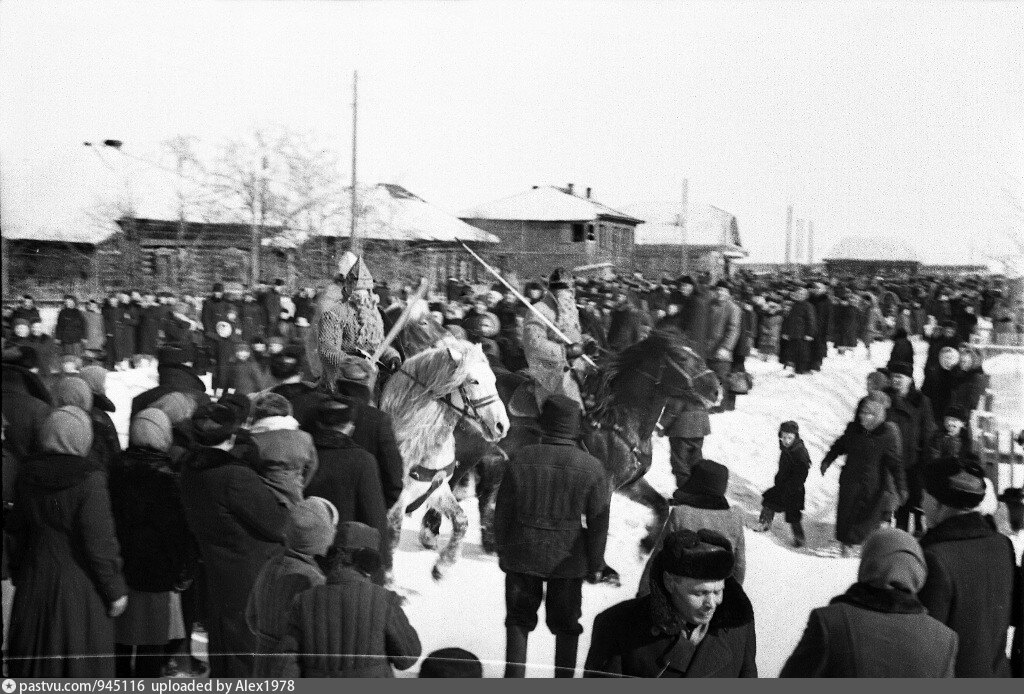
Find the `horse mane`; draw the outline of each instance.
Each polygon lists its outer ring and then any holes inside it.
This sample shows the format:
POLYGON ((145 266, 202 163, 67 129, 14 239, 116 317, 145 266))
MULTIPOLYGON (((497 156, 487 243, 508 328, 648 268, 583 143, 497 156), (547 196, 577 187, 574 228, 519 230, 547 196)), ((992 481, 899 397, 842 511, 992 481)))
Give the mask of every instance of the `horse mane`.
MULTIPOLYGON (((380 409, 392 416, 397 441, 407 473, 413 467, 434 461, 438 452, 450 439, 460 416, 458 412, 438 400, 455 391, 468 379, 471 367, 475 363, 479 347, 467 341, 451 338, 441 346, 428 349, 407 359, 399 370, 388 379, 380 399, 380 409), (459 356, 457 360, 452 358, 452 351, 459 356)), ((484 359, 481 352, 478 359, 484 359)))
POLYGON ((666 356, 676 361, 682 361, 689 357, 687 350, 695 350, 695 344, 676 327, 664 327, 653 330, 648 337, 613 356, 603 366, 603 372, 596 391, 597 412, 606 412, 613 406, 623 406, 632 407, 638 404, 624 399, 622 389, 622 377, 631 372, 635 372, 639 366, 658 362, 666 356))

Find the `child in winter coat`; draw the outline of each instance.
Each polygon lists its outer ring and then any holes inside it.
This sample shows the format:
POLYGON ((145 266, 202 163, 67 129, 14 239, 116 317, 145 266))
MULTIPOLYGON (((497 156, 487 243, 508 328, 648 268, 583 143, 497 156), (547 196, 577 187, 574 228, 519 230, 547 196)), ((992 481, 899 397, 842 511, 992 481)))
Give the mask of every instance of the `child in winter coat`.
POLYGON ((246 342, 238 342, 235 346, 234 355, 230 364, 225 389, 243 395, 248 395, 259 392, 270 386, 268 375, 261 365, 252 356, 252 350, 246 342))
POLYGON ((253 423, 249 430, 258 453, 259 461, 255 470, 281 501, 290 507, 302 501, 305 489, 319 466, 318 456, 311 435, 299 429, 299 422, 294 418, 291 403, 282 395, 266 391, 257 396, 253 404, 253 423))
POLYGON ((939 460, 952 457, 958 458, 970 447, 964 433, 968 418, 966 411, 958 407, 949 407, 944 414, 943 428, 935 431, 930 442, 931 460, 939 460))
POLYGON ((212 385, 215 394, 217 398, 227 390, 230 373, 230 366, 234 357, 237 340, 235 328, 229 321, 223 320, 216 323, 216 335, 213 339, 212 349, 214 362, 212 385))
POLYGON ((804 444, 800 438, 798 424, 792 421, 781 423, 778 436, 780 448, 779 468, 774 480, 774 486, 764 492, 762 509, 757 530, 763 532, 769 530, 776 513, 782 512, 786 521, 792 528, 794 547, 803 547, 806 543, 805 534, 802 525, 802 511, 804 507, 805 493, 804 485, 811 465, 810 457, 804 444))

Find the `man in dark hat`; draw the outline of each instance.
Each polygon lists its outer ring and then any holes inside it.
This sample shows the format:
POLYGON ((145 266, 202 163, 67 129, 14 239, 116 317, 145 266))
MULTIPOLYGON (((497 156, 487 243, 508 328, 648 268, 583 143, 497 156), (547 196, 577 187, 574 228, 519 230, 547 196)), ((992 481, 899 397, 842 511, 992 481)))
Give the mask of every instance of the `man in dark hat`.
POLYGON ((930 457, 929 443, 936 429, 930 399, 915 388, 912 363, 896 362, 889 365, 891 388, 886 391, 892 402, 886 414, 886 420, 895 424, 900 432, 902 445, 902 460, 906 475, 909 495, 905 503, 895 513, 897 528, 910 531, 910 518, 914 517, 914 531, 917 536, 923 534, 922 524, 920 466, 927 464, 930 457))
POLYGON ((756 641, 753 608, 743 589, 733 576, 734 556, 729 541, 719 533, 704 529, 697 531, 682 529, 668 535, 662 550, 655 555, 647 595, 622 602, 604 611, 595 618, 590 650, 585 665, 584 677, 758 677, 755 659, 756 641))
POLYGON ((525 677, 528 635, 537 626, 537 610, 546 596, 546 618, 549 629, 555 634, 555 676, 572 677, 575 670, 582 609, 582 584, 585 577, 596 583, 604 567, 604 555, 609 519, 609 485, 601 462, 578 447, 582 417, 576 401, 557 394, 544 402, 539 422, 544 433, 539 444, 522 447, 507 464, 497 497, 494 520, 494 532, 500 567, 505 573, 506 627, 506 677, 525 677))
POLYGON ((955 677, 1010 677, 1010 667, 1006 654, 1008 629, 1012 623, 1016 560, 1015 551, 1009 538, 999 533, 978 511, 986 493, 985 474, 972 458, 947 458, 925 466, 923 470, 924 493, 923 504, 930 528, 921 539, 929 574, 918 596, 931 615, 957 632, 960 645, 956 665, 955 677))
POLYGON ((131 417, 146 408, 163 396, 171 392, 178 392, 186 394, 196 400, 198 405, 209 403, 205 384, 196 374, 193 368, 193 350, 191 345, 177 346, 165 345, 158 350, 158 385, 136 396, 132 399, 131 417))
POLYGON ((583 406, 579 385, 574 370, 584 371, 585 367, 582 359, 585 349, 579 314, 575 301, 574 279, 568 271, 558 267, 549 278, 549 291, 543 300, 534 305, 538 313, 546 317, 547 323, 532 312, 526 316, 523 335, 523 346, 530 373, 536 382, 536 400, 539 409, 547 398, 555 394, 565 395, 583 406), (549 323, 559 329, 563 335, 569 339, 569 343, 557 336, 549 327, 549 323))

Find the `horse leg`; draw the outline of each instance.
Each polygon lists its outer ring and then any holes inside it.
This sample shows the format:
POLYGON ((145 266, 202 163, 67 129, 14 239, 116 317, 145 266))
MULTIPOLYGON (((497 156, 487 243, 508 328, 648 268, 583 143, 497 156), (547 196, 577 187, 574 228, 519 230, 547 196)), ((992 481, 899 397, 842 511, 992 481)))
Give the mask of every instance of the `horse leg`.
POLYGON ((668 519, 670 507, 668 501, 656 490, 650 484, 645 478, 641 478, 635 482, 618 490, 626 497, 650 509, 655 516, 652 524, 647 526, 645 535, 640 544, 642 558, 653 550, 658 536, 668 519))
POLYGON ((427 509, 422 519, 419 537, 422 546, 427 549, 435 549, 440 531, 442 519, 442 514, 436 506, 433 500, 429 500, 427 509))
POLYGON ((397 552, 400 542, 403 519, 404 519, 405 494, 403 493, 395 504, 388 512, 386 517, 387 523, 387 529, 389 535, 387 539, 391 547, 392 566, 386 569, 384 577, 384 582, 386 587, 393 586, 394 582, 393 567, 393 559, 397 552))
POLYGON ((468 518, 450 489, 445 484, 438 507, 452 521, 452 532, 449 542, 441 552, 439 557, 433 568, 432 573, 434 580, 440 580, 445 576, 448 570, 460 557, 462 543, 468 529, 468 518))
POLYGON ((484 459, 480 467, 480 477, 477 489, 477 496, 481 527, 481 540, 482 548, 485 553, 492 554, 496 551, 493 528, 494 514, 498 487, 503 476, 505 457, 492 456, 484 459))

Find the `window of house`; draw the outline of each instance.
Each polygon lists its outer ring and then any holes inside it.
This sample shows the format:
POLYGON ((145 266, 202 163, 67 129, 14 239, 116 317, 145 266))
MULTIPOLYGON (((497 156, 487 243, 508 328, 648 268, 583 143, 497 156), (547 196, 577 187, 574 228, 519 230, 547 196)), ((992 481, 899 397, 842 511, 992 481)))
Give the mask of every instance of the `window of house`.
POLYGON ((587 241, 596 241, 595 225, 591 224, 587 224, 587 241))
POLYGON ((573 223, 572 226, 572 242, 581 242, 585 241, 585 231, 583 223, 573 223))

